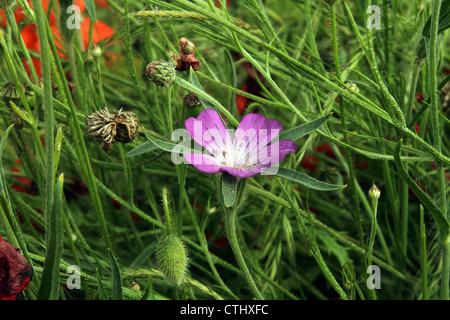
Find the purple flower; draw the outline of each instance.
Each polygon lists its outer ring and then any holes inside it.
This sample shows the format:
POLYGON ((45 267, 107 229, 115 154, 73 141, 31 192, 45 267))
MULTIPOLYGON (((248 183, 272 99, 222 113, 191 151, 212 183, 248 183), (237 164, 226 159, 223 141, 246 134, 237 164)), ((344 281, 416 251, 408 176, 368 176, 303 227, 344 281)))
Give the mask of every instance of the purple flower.
POLYGON ((287 140, 278 141, 278 136, 282 128, 278 120, 270 120, 259 114, 249 114, 244 117, 236 130, 226 129, 218 113, 212 109, 204 109, 197 118, 188 118, 184 124, 190 136, 199 144, 205 148, 204 153, 182 153, 187 162, 203 172, 212 173, 226 172, 236 177, 245 178, 253 176, 259 173, 274 174, 269 168, 274 168, 289 153, 295 152, 297 148, 294 142, 287 140))

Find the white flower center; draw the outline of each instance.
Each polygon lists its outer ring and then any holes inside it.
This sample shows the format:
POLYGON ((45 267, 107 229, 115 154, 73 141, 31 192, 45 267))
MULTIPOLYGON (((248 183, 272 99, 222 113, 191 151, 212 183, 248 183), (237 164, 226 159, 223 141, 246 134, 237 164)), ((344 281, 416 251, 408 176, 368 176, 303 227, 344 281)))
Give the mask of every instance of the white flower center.
POLYGON ((241 170, 248 170, 252 168, 257 162, 255 157, 251 156, 252 150, 250 150, 249 144, 246 140, 242 140, 236 143, 226 144, 221 148, 215 151, 214 157, 220 162, 221 166, 241 170))

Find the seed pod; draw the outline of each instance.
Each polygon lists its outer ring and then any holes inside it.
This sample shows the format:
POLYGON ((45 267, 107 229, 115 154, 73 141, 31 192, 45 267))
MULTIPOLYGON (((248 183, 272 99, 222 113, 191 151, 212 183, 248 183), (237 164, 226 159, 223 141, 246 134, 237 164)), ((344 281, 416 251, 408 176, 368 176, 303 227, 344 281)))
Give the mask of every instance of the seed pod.
POLYGON ((183 99, 183 103, 188 106, 193 107, 197 106, 201 104, 199 99, 197 95, 193 93, 188 93, 183 99))
POLYGON ((156 261, 158 269, 164 274, 165 278, 173 284, 179 286, 183 283, 188 267, 188 258, 186 249, 181 239, 174 234, 165 236, 158 241, 156 252, 156 261))
POLYGON ((153 61, 147 65, 146 72, 149 78, 157 85, 161 87, 170 86, 174 81, 176 76, 176 72, 173 64, 169 62, 163 61, 153 61))
POLYGON ((13 4, 15 0, 0 0, 0 9, 5 9, 9 7, 13 4))

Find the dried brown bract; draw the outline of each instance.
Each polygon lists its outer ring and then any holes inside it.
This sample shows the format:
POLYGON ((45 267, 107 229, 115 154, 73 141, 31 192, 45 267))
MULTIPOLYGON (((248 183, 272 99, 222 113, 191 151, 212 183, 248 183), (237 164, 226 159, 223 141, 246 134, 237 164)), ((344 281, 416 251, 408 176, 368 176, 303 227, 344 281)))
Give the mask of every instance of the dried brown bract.
POLYGON ((200 66, 201 62, 196 59, 194 53, 195 47, 193 43, 184 37, 182 37, 179 41, 180 50, 179 55, 180 55, 177 60, 177 63, 176 70, 180 71, 184 71, 192 67, 194 71, 198 71, 198 66, 200 66))

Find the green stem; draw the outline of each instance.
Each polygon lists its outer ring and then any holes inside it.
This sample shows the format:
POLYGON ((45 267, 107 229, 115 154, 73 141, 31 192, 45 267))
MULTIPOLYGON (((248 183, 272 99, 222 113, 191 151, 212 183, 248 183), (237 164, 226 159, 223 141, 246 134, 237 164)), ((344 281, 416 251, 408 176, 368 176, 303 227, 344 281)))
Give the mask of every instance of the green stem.
POLYGON ((424 209, 422 205, 420 205, 420 255, 422 274, 422 300, 428 300, 428 289, 427 272, 428 268, 427 263, 426 236, 426 228, 424 218, 424 209))
POLYGON ((46 191, 46 198, 44 215, 46 219, 46 227, 49 227, 48 222, 49 222, 50 212, 52 210, 54 197, 55 180, 54 167, 54 123, 52 96, 51 64, 50 55, 50 49, 47 41, 45 41, 51 34, 47 35, 46 20, 45 13, 41 2, 34 0, 33 2, 33 6, 36 16, 36 23, 40 40, 41 38, 40 44, 42 69, 43 75, 43 89, 44 93, 43 98, 43 102, 45 113, 45 125, 46 133, 45 137, 46 169, 45 187, 46 191))
POLYGON ((257 287, 251 275, 246 263, 239 244, 238 242, 236 230, 237 228, 236 223, 237 213, 236 206, 230 210, 224 207, 225 211, 224 210, 225 226, 227 235, 230 245, 243 276, 253 294, 256 298, 260 300, 264 300, 264 298, 257 287))
MULTIPOLYGON (((356 178, 354 172, 352 160, 352 156, 349 150, 346 147, 345 152, 350 182, 350 185, 353 196, 355 210, 358 223, 358 231, 360 239, 360 243, 363 244, 363 239, 362 220, 361 216, 359 200, 357 192, 356 183, 357 185, 356 178)), ((334 3, 330 4, 331 26, 332 43, 334 59, 336 78, 341 82, 341 74, 339 58, 339 54, 337 36, 336 7, 334 3)), ((346 123, 344 103, 344 99, 341 95, 339 104, 340 110, 341 125, 343 133, 343 139, 344 143, 348 144, 348 139, 346 130, 346 123)))
MULTIPOLYGON (((430 86, 432 119, 433 141, 433 147, 439 152, 441 152, 442 147, 439 111, 437 73, 437 56, 438 46, 437 41, 440 10, 441 4, 441 0, 434 0, 431 22, 431 26, 429 48, 429 72, 430 86)), ((449 235, 448 234, 441 234, 443 238, 442 253, 441 297, 442 300, 449 300, 449 294, 450 262, 450 248, 449 235)), ((437 171, 440 201, 440 206, 445 219, 449 220, 447 209, 446 194, 446 181, 443 164, 441 161, 437 161, 437 171)))

